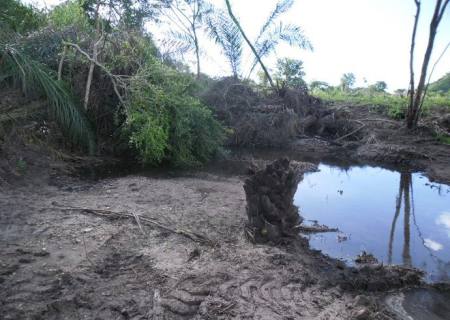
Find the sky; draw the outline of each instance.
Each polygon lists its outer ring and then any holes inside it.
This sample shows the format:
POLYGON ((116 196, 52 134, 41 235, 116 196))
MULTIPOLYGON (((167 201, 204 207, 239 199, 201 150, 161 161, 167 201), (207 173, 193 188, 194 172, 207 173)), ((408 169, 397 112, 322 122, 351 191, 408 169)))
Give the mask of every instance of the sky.
MULTIPOLYGON (((265 60, 269 67, 274 67, 277 58, 289 57, 303 60, 306 74, 305 81, 322 80, 334 85, 338 84, 343 73, 351 72, 356 75, 356 86, 363 86, 379 81, 385 81, 390 91, 400 88, 407 88, 409 81, 409 51, 415 11, 414 0, 297 0, 291 10, 282 17, 283 23, 293 23, 301 26, 314 48, 313 52, 292 48, 286 45, 280 45, 276 53, 265 60)), ((250 38, 256 38, 261 26, 276 4, 276 0, 231 0, 233 10, 250 38)), ((415 61, 416 74, 419 73, 428 38, 429 22, 434 8, 435 0, 423 0, 421 17, 417 35, 415 61)), ((202 71, 212 76, 223 76, 231 74, 224 57, 220 55, 220 50, 210 42, 204 46, 202 71)), ((440 25, 436 39, 430 68, 450 41, 450 7, 448 7, 440 25)), ((436 80, 450 71, 450 48, 437 65, 431 80, 436 80)), ((162 27, 150 23, 148 27, 158 40, 163 37, 162 27)), ((35 4, 51 6, 61 2, 61 0, 24 0, 35 4)), ((250 62, 251 53, 247 47, 244 51, 244 61, 250 62)), ((224 7, 224 0, 212 0, 218 7, 224 7)), ((184 59, 195 70, 192 56, 184 59)))

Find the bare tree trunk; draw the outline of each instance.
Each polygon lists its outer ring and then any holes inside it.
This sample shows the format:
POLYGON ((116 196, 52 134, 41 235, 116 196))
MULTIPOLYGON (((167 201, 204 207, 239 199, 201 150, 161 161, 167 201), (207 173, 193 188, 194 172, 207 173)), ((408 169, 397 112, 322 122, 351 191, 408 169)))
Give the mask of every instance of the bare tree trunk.
POLYGON ((195 25, 192 25, 194 38, 195 51, 196 55, 197 65, 197 79, 201 78, 200 77, 201 72, 200 59, 200 50, 197 35, 195 27, 195 25))
POLYGON ((417 8, 417 13, 415 19, 411 48, 410 67, 410 73, 411 77, 410 82, 410 98, 407 116, 406 119, 408 129, 414 128, 417 124, 422 104, 425 97, 424 92, 428 68, 438 27, 447 6, 450 0, 436 0, 436 5, 430 25, 429 35, 427 47, 422 65, 420 78, 416 89, 414 86, 413 55, 415 43, 416 30, 420 12, 420 0, 414 0, 417 8))
MULTIPOLYGON (((96 39, 93 45, 93 50, 92 57, 94 61, 97 61, 98 55, 98 47, 100 43, 101 38, 100 35, 100 21, 99 14, 100 2, 99 2, 96 7, 95 17, 96 21, 96 39)), ((86 86, 84 100, 84 107, 86 111, 88 108, 90 93, 95 65, 95 64, 92 60, 89 67, 87 82, 86 81, 86 86)))
POLYGON ((414 63, 414 57, 415 41, 417 30, 418 23, 420 15, 421 5, 420 1, 414 0, 416 5, 416 12, 412 36, 410 52, 410 80, 409 99, 408 112, 406 118, 407 123, 407 127, 410 128, 413 126, 412 115, 411 113, 413 109, 413 105, 415 92, 415 86, 414 63))
POLYGON ((234 15, 229 0, 226 0, 226 3, 229 15, 238 28, 244 39, 247 43, 258 61, 270 84, 273 89, 277 89, 268 70, 262 61, 262 59, 253 45, 246 35, 237 19, 234 15))
POLYGON ((56 78, 60 81, 62 78, 62 71, 65 58, 67 50, 67 46, 65 44, 64 47, 61 57, 58 67, 58 78, 56 78))

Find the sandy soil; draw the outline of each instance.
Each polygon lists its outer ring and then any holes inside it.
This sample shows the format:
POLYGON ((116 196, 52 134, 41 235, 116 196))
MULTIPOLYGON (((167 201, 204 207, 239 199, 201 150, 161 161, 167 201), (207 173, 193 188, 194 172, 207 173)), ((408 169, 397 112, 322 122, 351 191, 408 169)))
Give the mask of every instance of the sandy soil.
POLYGON ((418 283, 417 273, 377 267, 349 268, 342 263, 310 250, 303 240, 292 241, 280 247, 252 244, 246 238, 243 231, 246 218, 243 177, 227 177, 199 172, 189 176, 130 176, 93 182, 62 178, 49 184, 16 187, 0 192, 0 251, 0 313, 3 319, 350 319, 391 319, 396 317, 384 308, 383 299, 390 290, 418 283), (116 212, 124 211, 152 219, 175 230, 189 231, 206 236, 211 242, 196 242, 182 235, 143 224, 139 227, 135 219, 115 219, 68 207, 110 210, 116 212))

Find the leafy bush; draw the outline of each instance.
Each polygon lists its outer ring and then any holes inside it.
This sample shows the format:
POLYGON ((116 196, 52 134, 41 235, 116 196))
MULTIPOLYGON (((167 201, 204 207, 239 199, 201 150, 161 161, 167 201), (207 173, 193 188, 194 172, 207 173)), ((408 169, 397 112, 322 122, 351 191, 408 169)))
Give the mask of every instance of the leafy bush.
POLYGON ((64 29, 68 27, 75 28, 79 30, 90 31, 89 18, 82 7, 80 0, 70 0, 55 7, 49 14, 48 18, 51 25, 57 29, 64 29))
POLYGON ((127 104, 127 118, 125 131, 129 139, 131 145, 137 152, 141 161, 148 165, 157 165, 165 161, 176 166, 189 166, 196 165, 209 160, 220 147, 224 139, 224 130, 218 121, 214 119, 212 112, 197 99, 193 97, 194 82, 189 75, 182 74, 160 62, 156 58, 152 58, 132 79, 130 95, 127 104))
POLYGON ((22 34, 35 30, 42 26, 45 22, 45 16, 42 12, 35 8, 29 5, 22 4, 20 0, 2 0, 0 8, 0 29, 8 29, 13 32, 16 32, 22 34))

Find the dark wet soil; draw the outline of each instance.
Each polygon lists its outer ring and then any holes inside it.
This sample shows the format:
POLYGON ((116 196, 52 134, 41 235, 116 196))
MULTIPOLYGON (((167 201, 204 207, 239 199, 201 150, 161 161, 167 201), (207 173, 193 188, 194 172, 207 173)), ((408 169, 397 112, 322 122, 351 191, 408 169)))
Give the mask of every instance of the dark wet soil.
POLYGON ((143 176, 135 175, 92 182, 60 177, 57 184, 37 187, 24 186, 2 191, 0 195, 1 213, 0 311, 4 319, 309 319, 356 319, 362 314, 374 319, 391 319, 394 314, 385 307, 383 299, 392 289, 412 286, 420 283, 420 274, 413 270, 375 265, 368 265, 352 268, 308 248, 304 241, 294 241, 278 247, 251 244, 243 234, 246 220, 243 181, 241 176, 227 177, 204 172, 179 176, 143 176), (137 224, 135 219, 113 219, 92 214, 79 208, 132 213, 178 230, 204 235, 210 241, 198 243, 184 236, 159 227, 137 224))

